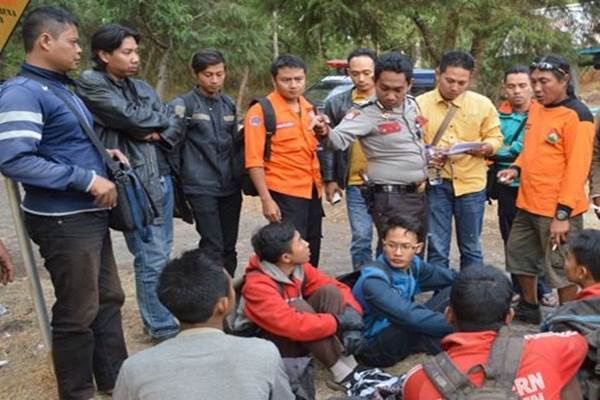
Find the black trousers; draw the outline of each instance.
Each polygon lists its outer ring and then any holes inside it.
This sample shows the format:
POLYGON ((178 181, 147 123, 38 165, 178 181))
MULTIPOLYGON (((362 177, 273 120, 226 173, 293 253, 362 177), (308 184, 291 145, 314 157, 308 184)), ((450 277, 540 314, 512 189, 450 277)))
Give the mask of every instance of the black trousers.
POLYGON ((318 195, 317 189, 313 186, 312 198, 308 199, 292 196, 272 191, 270 192, 273 199, 279 207, 282 214, 282 220, 292 222, 296 229, 300 234, 309 244, 311 252, 310 262, 313 266, 318 267, 322 234, 322 219, 324 215, 321 200, 318 195))
POLYGON ((518 187, 513 187, 502 184, 497 184, 498 188, 497 190, 498 196, 498 219, 501 236, 505 246, 508 240, 513 221, 517 213, 516 201, 518 193, 518 187))
POLYGON ((236 244, 238 237, 240 216, 242 201, 241 191, 236 193, 228 196, 188 196, 188 200, 192 208, 195 222, 196 229, 200 236, 199 247, 213 252, 223 257, 227 271, 233 276, 237 266, 237 259, 236 244))
POLYGON ((108 226, 108 213, 103 211, 83 213, 58 217, 48 217, 25 214, 25 224, 30 237, 37 244, 53 283, 56 299, 52 309, 52 354, 60 399, 89 399, 94 397, 94 377, 99 390, 112 390, 120 368, 127 355, 122 328, 121 309, 124 299, 113 253, 108 226))
MULTIPOLYGON (((404 359, 411 354, 423 352, 430 354, 438 354, 441 350, 441 344, 442 336, 432 336, 424 334, 401 325, 393 324, 386 328, 368 342, 360 352, 357 358, 362 364, 374 367, 389 367, 404 359)), ((447 287, 436 294, 428 301, 423 305, 431 310, 443 313, 449 303, 450 287, 447 287)))
MULTIPOLYGON (((382 230, 388 218, 397 215, 414 222, 420 227, 418 234, 418 240, 422 243, 426 243, 427 233, 427 206, 425 193, 398 193, 376 192, 374 194, 372 207, 370 209, 378 234, 379 239, 383 240, 382 230)), ((381 243, 379 240, 377 250, 377 254, 381 254, 381 243)))

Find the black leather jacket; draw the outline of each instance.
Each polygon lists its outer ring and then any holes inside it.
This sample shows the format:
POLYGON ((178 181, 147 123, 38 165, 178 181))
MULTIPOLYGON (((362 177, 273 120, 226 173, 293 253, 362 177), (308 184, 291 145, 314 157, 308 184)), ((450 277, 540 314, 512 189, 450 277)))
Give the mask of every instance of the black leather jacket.
MULTIPOLYGON (((342 151, 335 151, 324 149, 320 156, 322 177, 324 182, 336 181, 341 189, 346 187, 348 176, 348 168, 350 153, 349 149, 342 151)), ((342 120, 347 113, 353 106, 352 97, 352 92, 354 88, 338 94, 326 101, 324 108, 323 113, 327 115, 331 122, 331 127, 337 126, 342 120)))
POLYGON ((169 168, 158 142, 148 142, 143 139, 152 132, 159 132, 166 150, 171 148, 174 142, 174 126, 179 122, 160 99, 152 87, 142 80, 129 78, 121 81, 114 80, 105 72, 97 70, 85 70, 77 83, 77 92, 93 115, 95 120, 95 129, 100 139, 107 148, 119 148, 128 158, 131 165, 148 191, 152 200, 158 209, 158 219, 162 213, 163 195, 160 183, 161 175, 169 175, 169 168))
POLYGON ((243 139, 239 131, 235 103, 229 96, 221 94, 215 98, 204 96, 199 89, 195 88, 191 91, 172 100, 170 105, 180 117, 185 116, 187 127, 178 132, 178 169, 181 183, 184 193, 188 196, 198 195, 219 196, 225 196, 241 191, 242 174, 244 167, 243 139))

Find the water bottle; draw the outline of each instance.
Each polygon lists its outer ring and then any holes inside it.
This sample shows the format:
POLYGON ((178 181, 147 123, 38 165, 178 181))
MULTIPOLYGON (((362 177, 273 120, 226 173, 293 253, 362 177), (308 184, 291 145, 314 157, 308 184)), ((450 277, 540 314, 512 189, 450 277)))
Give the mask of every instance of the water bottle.
POLYGON ((427 165, 426 171, 429 184, 432 186, 440 185, 443 181, 441 174, 441 169, 434 167, 431 163, 436 153, 436 148, 430 145, 426 145, 425 148, 426 153, 427 165))

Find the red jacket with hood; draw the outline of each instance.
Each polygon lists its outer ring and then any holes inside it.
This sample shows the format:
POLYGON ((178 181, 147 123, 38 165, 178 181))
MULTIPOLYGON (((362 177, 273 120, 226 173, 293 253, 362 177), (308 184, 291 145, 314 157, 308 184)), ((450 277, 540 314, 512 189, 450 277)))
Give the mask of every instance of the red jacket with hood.
POLYGON ((296 341, 312 341, 329 337, 337 332, 337 322, 333 314, 323 313, 308 313, 300 312, 288 304, 289 301, 300 298, 307 298, 324 285, 333 285, 339 289, 346 305, 350 305, 361 314, 363 309, 354 298, 349 287, 322 272, 308 263, 297 266, 290 277, 286 276, 276 265, 260 260, 253 254, 246 269, 245 281, 242 291, 244 303, 244 314, 251 321, 267 332, 296 341))

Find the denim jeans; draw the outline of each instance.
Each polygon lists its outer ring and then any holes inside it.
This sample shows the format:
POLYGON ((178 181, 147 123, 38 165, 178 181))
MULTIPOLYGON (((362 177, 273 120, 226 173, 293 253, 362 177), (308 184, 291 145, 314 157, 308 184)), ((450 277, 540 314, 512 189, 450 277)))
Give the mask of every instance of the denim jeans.
POLYGON ((347 209, 351 230, 351 241, 350 252, 354 271, 364 264, 373 261, 373 255, 372 245, 373 235, 373 221, 368 209, 368 207, 360 190, 359 186, 348 186, 346 189, 346 199, 347 209))
POLYGON ((89 399, 94 397, 94 377, 99 390, 111 390, 114 386, 120 368, 127 355, 122 328, 121 308, 124 298, 113 253, 108 226, 108 212, 100 211, 61 216, 41 216, 25 213, 25 224, 31 238, 38 246, 53 284, 56 300, 52 308, 52 355, 60 399, 89 399))
POLYGON ((156 291, 157 282, 160 274, 169 261, 173 242, 173 188, 170 176, 163 176, 160 181, 164 196, 163 205, 163 221, 150 226, 149 240, 144 242, 140 231, 126 232, 124 236, 129 250, 134 257, 134 265, 137 301, 143 324, 152 338, 159 339, 174 336, 179 330, 178 325, 171 313, 159 302, 156 291))
POLYGON ((427 189, 428 215, 428 262, 449 268, 449 251, 450 253, 452 219, 454 216, 458 248, 460 252, 460 268, 474 264, 481 264, 483 259, 480 236, 481 236, 486 197, 485 190, 455 197, 452 183, 445 179, 442 184, 433 186, 429 185, 427 189))

